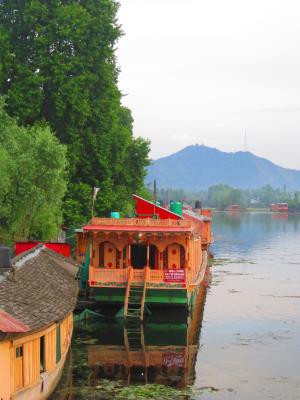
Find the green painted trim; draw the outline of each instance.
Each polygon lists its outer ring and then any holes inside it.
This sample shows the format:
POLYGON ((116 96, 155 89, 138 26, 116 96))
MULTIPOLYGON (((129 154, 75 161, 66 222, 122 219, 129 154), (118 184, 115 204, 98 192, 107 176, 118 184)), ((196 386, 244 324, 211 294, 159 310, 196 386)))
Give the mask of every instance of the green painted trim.
POLYGON ((56 329, 56 364, 57 362, 58 364, 61 359, 61 326, 59 322, 56 329))
POLYGON ((173 290, 171 289, 167 290, 159 289, 148 289, 146 293, 146 304, 175 304, 187 306, 187 293, 186 289, 177 289, 173 290))
MULTIPOLYGON (((175 305, 188 306, 187 292, 186 289, 171 289, 167 290, 161 289, 148 289, 146 293, 146 305, 155 304, 162 304, 169 305, 167 304, 175 305)), ((126 289, 124 288, 90 288, 90 297, 101 303, 124 304, 126 289)))
POLYGON ((90 297, 101 303, 109 303, 124 304, 124 301, 126 290, 125 288, 93 288, 91 289, 90 290, 90 297))

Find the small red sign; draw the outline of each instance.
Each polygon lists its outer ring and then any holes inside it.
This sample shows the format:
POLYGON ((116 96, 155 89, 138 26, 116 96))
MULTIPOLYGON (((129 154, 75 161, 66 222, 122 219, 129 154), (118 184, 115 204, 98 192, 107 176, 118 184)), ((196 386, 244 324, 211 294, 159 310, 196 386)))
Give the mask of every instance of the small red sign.
POLYGON ((173 282, 181 283, 185 282, 185 270, 183 269, 167 269, 165 270, 164 271, 164 282, 175 283, 173 282))
POLYGON ((168 367, 184 367, 185 363, 185 356, 184 352, 176 353, 175 352, 173 353, 169 352, 171 353, 165 353, 163 356, 163 366, 168 367))

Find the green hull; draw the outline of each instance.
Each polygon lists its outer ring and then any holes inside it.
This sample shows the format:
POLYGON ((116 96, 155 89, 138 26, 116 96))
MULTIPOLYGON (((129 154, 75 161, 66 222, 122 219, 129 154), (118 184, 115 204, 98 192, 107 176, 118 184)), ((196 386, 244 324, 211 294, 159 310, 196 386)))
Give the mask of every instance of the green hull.
MULTIPOLYGON (((146 305, 172 305, 179 306, 188 307, 188 297, 186 289, 154 289, 148 288, 146 295, 146 305)), ((107 304, 117 304, 124 305, 125 296, 126 288, 90 288, 90 297, 100 303, 107 304)))

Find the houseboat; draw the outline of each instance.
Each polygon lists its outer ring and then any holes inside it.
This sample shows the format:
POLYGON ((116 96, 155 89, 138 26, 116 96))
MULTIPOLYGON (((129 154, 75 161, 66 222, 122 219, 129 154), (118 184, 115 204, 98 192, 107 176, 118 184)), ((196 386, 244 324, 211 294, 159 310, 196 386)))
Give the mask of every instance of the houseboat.
POLYGON ((226 212, 231 213, 240 213, 241 209, 240 205, 236 204, 231 204, 233 205, 228 205, 226 208, 226 212))
POLYGON ((58 254, 40 244, 10 260, 9 249, 2 247, 0 251, 0 363, 1 367, 0 382, 0 400, 42 400, 48 398, 58 383, 61 375, 71 341, 73 326, 73 310, 76 304, 78 291, 78 283, 76 279, 78 268, 74 261, 58 254))
POLYGON ((272 212, 288 213, 289 212, 289 208, 288 203, 274 203, 276 204, 272 204, 270 208, 272 212))
MULTIPOLYGON (((116 304, 121 306, 124 318, 138 318, 143 320, 144 310, 156 305, 167 305, 180 306, 189 309, 194 301, 195 291, 204 278, 208 258, 207 253, 211 240, 211 217, 210 210, 198 210, 194 212, 187 210, 182 210, 178 202, 171 203, 171 209, 167 209, 133 194, 135 205, 135 218, 100 218, 94 217, 90 223, 77 232, 77 258, 79 262, 84 262, 88 272, 82 272, 86 276, 88 297, 99 303, 116 304)), ((111 214, 118 217, 118 213, 111 214)))

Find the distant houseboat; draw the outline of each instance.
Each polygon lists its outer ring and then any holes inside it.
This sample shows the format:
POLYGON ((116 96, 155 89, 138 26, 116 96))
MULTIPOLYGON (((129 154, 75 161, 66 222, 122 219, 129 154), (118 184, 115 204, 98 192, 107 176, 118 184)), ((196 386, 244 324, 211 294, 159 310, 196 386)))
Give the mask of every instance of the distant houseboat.
POLYGON ((232 205, 230 205, 226 207, 226 211, 230 213, 238 213, 242 210, 241 209, 240 205, 234 204, 232 205))
POLYGON ((289 208, 288 203, 274 203, 276 204, 272 204, 270 208, 272 212, 278 212, 287 213, 289 212, 289 208))
POLYGON ((194 300, 195 289, 203 280, 207 264, 207 250, 211 242, 211 220, 209 210, 204 210, 205 215, 181 209, 178 202, 171 204, 171 210, 162 207, 133 194, 136 205, 134 218, 95 218, 78 233, 78 240, 77 253, 78 261, 83 261, 87 251, 90 255, 88 263, 88 285, 89 297, 100 303, 118 304, 124 307, 124 318, 128 317, 143 319, 145 306, 160 305, 170 305, 190 307, 194 300))
POLYGON ((71 341, 73 326, 73 311, 77 300, 78 286, 75 277, 78 269, 76 263, 46 248, 42 245, 38 245, 30 250, 19 255, 10 262, 6 248, 0 248, 0 363, 1 367, 0 380, 0 400, 38 400, 47 399, 59 381, 71 341))

